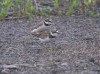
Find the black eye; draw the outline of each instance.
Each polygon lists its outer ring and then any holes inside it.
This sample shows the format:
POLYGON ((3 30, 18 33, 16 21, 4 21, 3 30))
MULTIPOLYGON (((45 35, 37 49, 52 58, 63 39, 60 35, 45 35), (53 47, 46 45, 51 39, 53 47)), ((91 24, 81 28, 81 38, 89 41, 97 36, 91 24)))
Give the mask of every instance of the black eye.
POLYGON ((52 23, 53 22, 49 20, 48 22, 52 23))
POLYGON ((44 20, 47 22, 53 23, 52 22, 52 20, 48 18, 44 20))

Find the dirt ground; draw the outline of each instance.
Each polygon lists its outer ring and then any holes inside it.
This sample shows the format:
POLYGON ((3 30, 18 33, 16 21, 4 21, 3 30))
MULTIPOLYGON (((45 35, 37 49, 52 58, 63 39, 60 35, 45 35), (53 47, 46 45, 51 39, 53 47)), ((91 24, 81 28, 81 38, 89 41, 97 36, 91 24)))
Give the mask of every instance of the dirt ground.
MULTIPOLYGON (((51 16, 52 19, 60 33, 59 36, 50 42, 45 44, 42 44, 36 41, 34 37, 32 36, 30 32, 35 24, 41 20, 45 18, 43 17, 37 17, 30 21, 26 19, 12 20, 4 20, 0 21, 0 65, 4 65, 5 64, 9 65, 14 64, 22 64, 24 63, 29 64, 33 67, 22 67, 18 69, 10 69, 6 74, 100 74, 100 18, 78 17, 76 16, 75 18, 74 16, 70 17, 65 16, 59 17, 55 16, 51 16)), ((5 74, 5 73, 2 72, 2 68, 0 67, 1 74, 5 74)))

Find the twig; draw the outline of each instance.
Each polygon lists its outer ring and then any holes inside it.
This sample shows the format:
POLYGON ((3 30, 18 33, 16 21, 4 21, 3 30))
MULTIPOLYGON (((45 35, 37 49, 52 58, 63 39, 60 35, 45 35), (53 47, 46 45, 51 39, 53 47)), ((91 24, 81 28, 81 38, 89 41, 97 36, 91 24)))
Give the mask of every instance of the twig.
POLYGON ((28 16, 23 16, 21 17, 12 17, 4 18, 0 18, 0 20, 13 20, 11 19, 15 20, 18 19, 28 18, 28 16))
POLYGON ((36 0, 34 0, 36 8, 36 12, 38 12, 39 8, 38 9, 38 4, 36 0))

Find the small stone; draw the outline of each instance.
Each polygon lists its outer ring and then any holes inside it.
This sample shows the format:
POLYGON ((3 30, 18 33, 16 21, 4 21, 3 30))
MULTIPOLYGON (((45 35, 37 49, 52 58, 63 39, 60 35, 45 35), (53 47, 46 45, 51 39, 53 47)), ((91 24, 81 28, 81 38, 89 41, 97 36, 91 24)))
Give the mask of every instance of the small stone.
POLYGON ((61 64, 63 66, 68 66, 68 63, 66 62, 61 64))

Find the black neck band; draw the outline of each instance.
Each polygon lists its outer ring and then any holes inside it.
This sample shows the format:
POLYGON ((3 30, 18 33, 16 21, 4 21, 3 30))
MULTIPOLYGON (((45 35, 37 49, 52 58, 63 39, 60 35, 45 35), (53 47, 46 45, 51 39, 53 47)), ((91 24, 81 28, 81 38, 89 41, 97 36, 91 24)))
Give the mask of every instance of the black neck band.
POLYGON ((55 36, 52 36, 49 32, 49 38, 55 38, 55 36))
POLYGON ((45 27, 46 26, 50 26, 52 24, 48 24, 44 22, 45 27))

